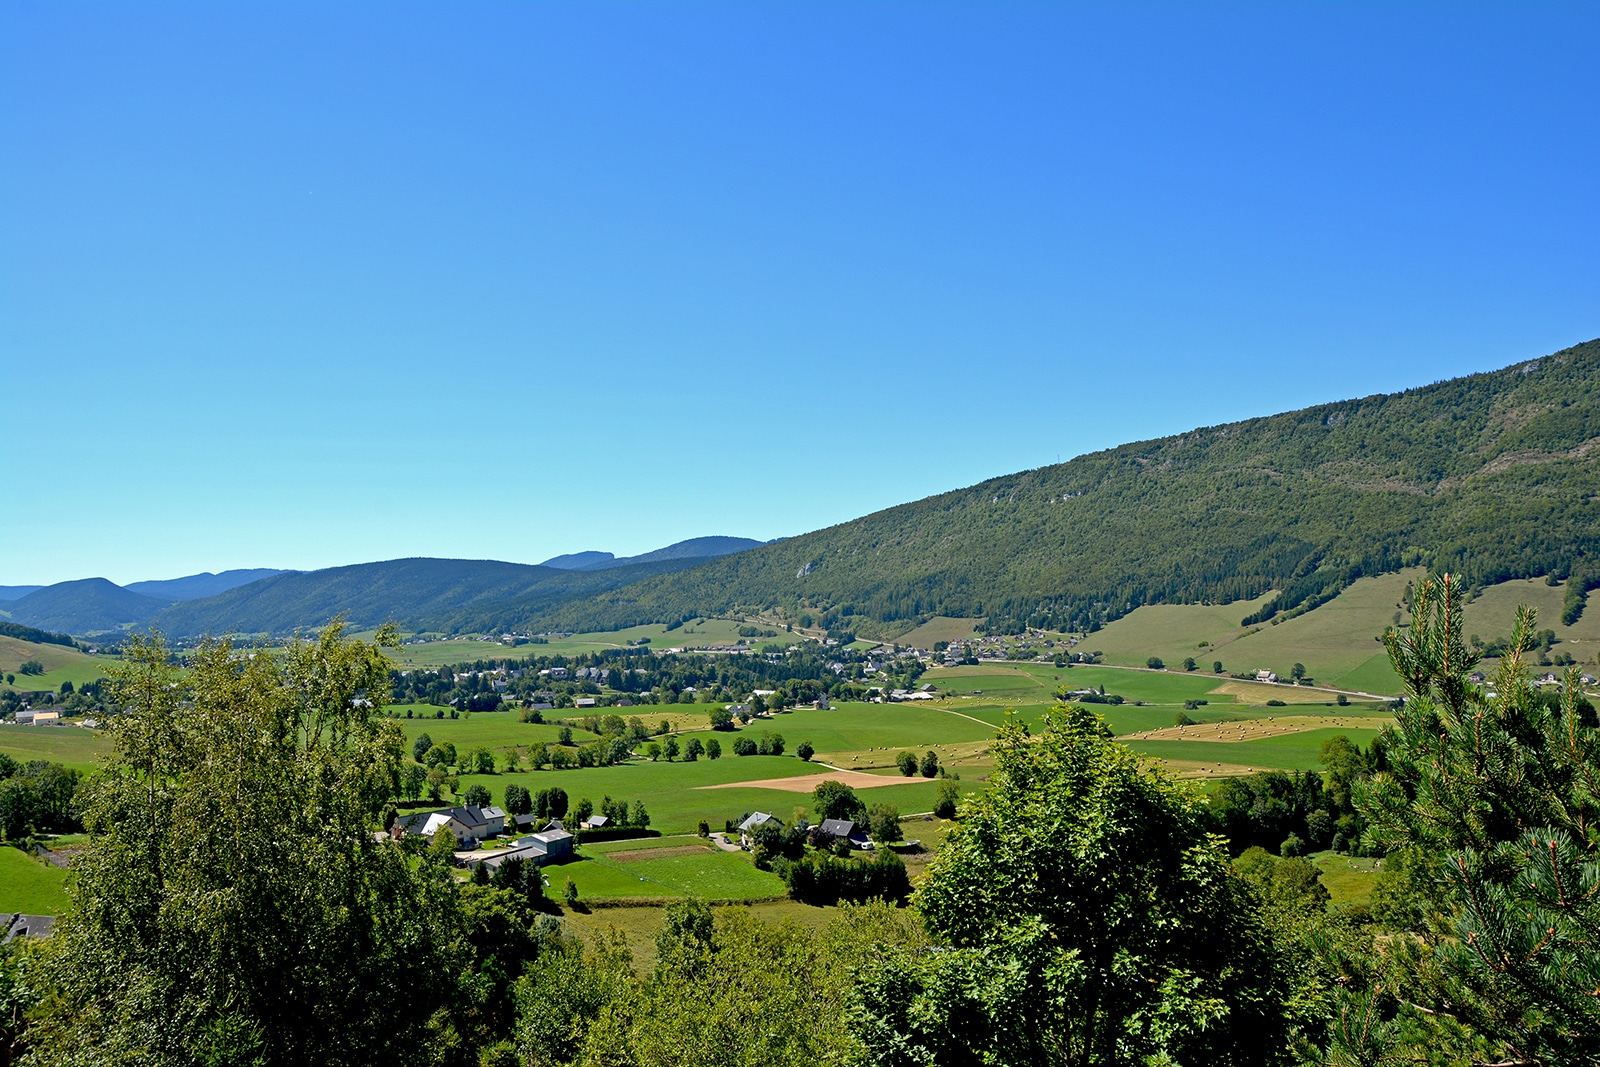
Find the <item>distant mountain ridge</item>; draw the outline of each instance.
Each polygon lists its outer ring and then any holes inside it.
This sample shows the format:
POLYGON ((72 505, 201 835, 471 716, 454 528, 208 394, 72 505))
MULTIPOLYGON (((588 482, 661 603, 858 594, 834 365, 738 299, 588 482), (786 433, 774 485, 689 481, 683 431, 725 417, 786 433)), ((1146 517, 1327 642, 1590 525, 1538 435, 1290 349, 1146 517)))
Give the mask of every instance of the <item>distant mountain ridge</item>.
POLYGON ((1241 601, 1279 590, 1265 615, 1314 608, 1361 574, 1386 573, 1407 564, 1432 563, 1484 584, 1509 578, 1575 574, 1600 583, 1600 340, 1501 370, 1118 446, 1043 468, 1000 477, 586 599, 505 619, 505 624, 550 629, 590 630, 781 607, 845 628, 891 634, 930 616, 986 617, 1003 626, 1093 627, 1143 604, 1241 601))
POLYGON ((407 630, 448 631, 493 629, 494 620, 549 608, 570 599, 587 597, 647 577, 705 561, 699 559, 665 560, 602 569, 577 571, 497 561, 414 558, 282 574, 233 589, 217 596, 173 605, 148 620, 166 633, 183 636, 230 633, 281 635, 322 626, 341 614, 356 628, 368 628, 392 621, 407 630))
POLYGON ((539 565, 564 570, 600 570, 637 564, 671 560, 715 558, 759 547, 766 543, 755 539, 726 536, 707 536, 683 541, 633 557, 617 557, 606 551, 587 551, 557 556, 539 565))
POLYGON ((15 586, 0 586, 0 603, 16 600, 45 587, 36 585, 19 585, 15 586))
POLYGON ((583 598, 650 576, 691 566, 763 543, 745 538, 714 536, 687 540, 635 557, 621 559, 596 551, 555 558, 562 566, 418 558, 297 572, 270 569, 236 570, 118 586, 101 577, 33 588, 6 608, 18 624, 88 635, 151 623, 176 636, 229 632, 279 635, 318 626, 341 614, 358 626, 375 626, 391 619, 412 629, 449 630, 507 616, 543 610, 570 599, 583 598))
POLYGON ((172 579, 134 582, 122 587, 138 594, 175 601, 184 601, 217 595, 230 589, 285 572, 278 569, 264 568, 230 570, 214 574, 208 572, 172 579))
POLYGON ((118 586, 103 578, 91 578, 59 583, 40 589, 12 602, 8 609, 13 621, 42 630, 84 634, 112 630, 147 619, 172 602, 170 598, 149 597, 118 586))

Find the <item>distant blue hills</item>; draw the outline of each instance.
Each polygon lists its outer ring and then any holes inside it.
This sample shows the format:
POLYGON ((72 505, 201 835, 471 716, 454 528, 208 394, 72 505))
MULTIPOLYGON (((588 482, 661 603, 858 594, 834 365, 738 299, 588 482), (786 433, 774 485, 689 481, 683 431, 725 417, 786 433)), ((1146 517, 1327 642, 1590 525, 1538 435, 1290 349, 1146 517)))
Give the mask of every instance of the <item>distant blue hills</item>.
POLYGON ((98 577, 41 586, 0 586, 0 612, 19 625, 83 636, 153 626, 174 637, 212 633, 281 634, 320 626, 340 614, 360 628, 393 621, 411 630, 476 631, 496 629, 501 620, 553 609, 570 600, 590 597, 643 578, 679 570, 764 544, 749 538, 714 536, 691 539, 633 557, 617 557, 608 552, 588 551, 559 556, 537 566, 496 561, 413 558, 298 572, 264 568, 242 569, 119 585, 98 577))

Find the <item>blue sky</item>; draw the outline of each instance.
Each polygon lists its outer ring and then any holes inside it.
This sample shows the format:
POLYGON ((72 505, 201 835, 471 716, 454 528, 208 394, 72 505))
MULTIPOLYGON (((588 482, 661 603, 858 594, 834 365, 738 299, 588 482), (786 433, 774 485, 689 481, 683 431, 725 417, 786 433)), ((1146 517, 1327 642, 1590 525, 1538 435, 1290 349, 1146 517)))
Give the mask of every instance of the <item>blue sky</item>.
POLYGON ((341 4, 32 4, 0 6, 0 441, 4 441, 0 584, 97 576, 126 581, 245 566, 315 567, 416 554, 535 561, 588 547, 630 554, 703 533, 786 536, 985 478, 1139 438, 1502 366, 1600 335, 1600 103, 1591 78, 1600 7, 1529 5, 341 4))

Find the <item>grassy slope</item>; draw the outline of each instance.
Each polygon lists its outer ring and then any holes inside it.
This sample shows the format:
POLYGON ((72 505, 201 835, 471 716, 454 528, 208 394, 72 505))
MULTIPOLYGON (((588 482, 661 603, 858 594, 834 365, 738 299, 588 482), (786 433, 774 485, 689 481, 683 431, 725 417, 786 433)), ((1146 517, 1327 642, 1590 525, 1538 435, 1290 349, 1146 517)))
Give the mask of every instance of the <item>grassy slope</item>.
POLYGON ((11 847, 0 847, 0 912, 19 912, 27 914, 60 915, 69 903, 63 887, 68 873, 11 847))
POLYGON ((20 761, 43 760, 61 763, 84 774, 93 770, 98 759, 112 750, 109 734, 70 726, 40 726, 7 724, 0 726, 0 751, 20 761))
MULTIPOLYGON (((1302 662, 1319 683, 1379 693, 1398 693, 1399 681, 1388 668, 1386 656, 1374 638, 1392 623, 1408 581, 1419 579, 1425 572, 1417 568, 1377 577, 1359 579, 1337 597, 1315 610, 1279 623, 1241 628, 1239 623, 1261 600, 1224 605, 1146 606, 1088 636, 1080 647, 1103 652, 1110 663, 1141 664, 1153 654, 1173 666, 1192 656, 1205 671, 1218 659, 1229 673, 1269 669, 1287 678, 1292 664, 1302 662)), ((1558 616, 1561 590, 1553 590, 1558 616)))
POLYGON ((1167 741, 1132 740, 1126 743, 1134 751, 1168 760, 1202 763, 1229 763, 1261 768, 1303 771, 1320 769, 1318 751, 1325 741, 1342 734, 1364 747, 1370 744, 1379 730, 1342 729, 1323 729, 1256 740, 1237 742, 1167 741))
POLYGON ((38 676, 17 675, 11 688, 27 691, 58 690, 63 682, 72 681, 75 687, 107 676, 111 667, 120 661, 112 657, 90 656, 70 646, 28 642, 0 635, 0 675, 15 674, 22 663, 31 659, 38 660, 46 669, 46 673, 38 676))
POLYGON ((1562 626, 1560 619, 1566 589, 1564 584, 1552 587, 1540 579, 1510 581, 1487 587, 1464 610, 1464 630, 1470 635, 1475 633, 1487 640, 1508 638, 1514 625, 1516 608, 1526 605, 1537 609, 1539 629, 1553 629, 1563 645, 1559 650, 1568 652, 1581 662, 1593 666, 1600 651, 1600 597, 1593 591, 1588 595, 1584 613, 1572 627, 1562 626))

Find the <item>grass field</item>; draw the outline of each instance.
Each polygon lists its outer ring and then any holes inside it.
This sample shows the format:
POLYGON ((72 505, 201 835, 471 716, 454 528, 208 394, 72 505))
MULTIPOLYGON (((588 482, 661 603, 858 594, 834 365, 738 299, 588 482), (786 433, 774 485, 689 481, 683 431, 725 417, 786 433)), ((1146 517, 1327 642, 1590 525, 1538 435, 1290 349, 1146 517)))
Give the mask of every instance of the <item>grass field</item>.
POLYGON ((1314 854, 1310 857, 1323 874, 1322 883, 1329 891, 1332 904, 1336 906, 1357 906, 1369 904, 1382 862, 1377 859, 1353 857, 1328 851, 1314 854))
POLYGON ((956 618, 937 616, 894 640, 901 645, 930 651, 937 642, 971 639, 975 634, 977 624, 984 621, 980 618, 956 618))
POLYGON ((1318 753, 1322 744, 1333 737, 1343 734, 1358 745, 1367 746, 1378 733, 1378 729, 1319 729, 1274 737, 1237 742, 1126 740, 1128 747, 1145 755, 1190 764, 1220 763, 1266 770, 1270 769, 1299 771, 1320 769, 1318 753))
MULTIPOLYGON (((562 866, 559 871, 572 874, 581 898, 694 896, 713 901, 756 900, 780 897, 786 892, 781 878, 770 872, 757 870, 747 853, 723 851, 697 836, 674 836, 646 842, 628 841, 582 846, 582 862, 562 866), (586 880, 595 887, 592 893, 584 894, 586 880)), ((565 880, 551 877, 553 891, 558 894, 565 880)))
MULTIPOLYGON (((1079 648, 1103 652, 1108 663, 1138 665, 1154 654, 1171 665, 1193 656, 1204 670, 1219 659, 1229 673, 1269 669, 1286 678, 1293 663, 1303 663, 1320 684, 1384 694, 1398 693, 1399 685, 1374 639, 1392 623, 1407 582, 1421 578, 1424 572, 1415 568, 1392 574, 1360 579, 1328 604, 1274 626, 1269 623, 1242 629, 1238 622, 1271 597, 1225 605, 1159 605, 1142 607, 1085 638, 1079 648)), ((1561 592, 1554 589, 1558 610, 1561 592)))
POLYGON ((73 647, 27 642, 0 635, 0 686, 4 686, 3 675, 15 675, 14 683, 9 688, 25 691, 59 691, 62 683, 70 681, 77 687, 107 676, 111 667, 121 661, 113 657, 88 655, 73 647), (41 675, 26 676, 16 673, 22 664, 30 659, 39 661, 47 670, 41 675))
POLYGON ((0 847, 0 912, 18 912, 27 914, 60 915, 68 904, 64 888, 67 876, 66 872, 12 847, 0 847))
POLYGON ((0 750, 21 762, 40 760, 61 763, 84 774, 93 769, 98 759, 112 750, 111 738, 106 733, 69 726, 42 726, 3 724, 0 728, 0 750))
MULTIPOLYGON (((655 940, 662 927, 664 910, 661 906, 599 907, 588 911, 565 910, 562 919, 564 925, 589 941, 615 933, 623 937, 631 952, 635 969, 646 974, 654 967, 656 957, 655 940)), ((815 907, 784 899, 757 903, 719 906, 717 911, 720 915, 725 907, 747 908, 750 913, 765 922, 794 924, 803 931, 821 933, 840 913, 838 908, 815 907)))
POLYGON ((1523 605, 1535 608, 1538 613, 1537 627, 1553 629, 1557 637, 1566 647, 1561 648, 1583 664, 1594 665, 1600 650, 1600 599, 1593 591, 1587 596, 1585 611, 1574 626, 1562 626, 1560 619, 1566 589, 1564 584, 1551 587, 1542 579, 1511 581, 1488 587, 1464 609, 1464 630, 1469 635, 1476 633, 1486 641, 1509 638, 1514 624, 1516 608, 1523 605))

